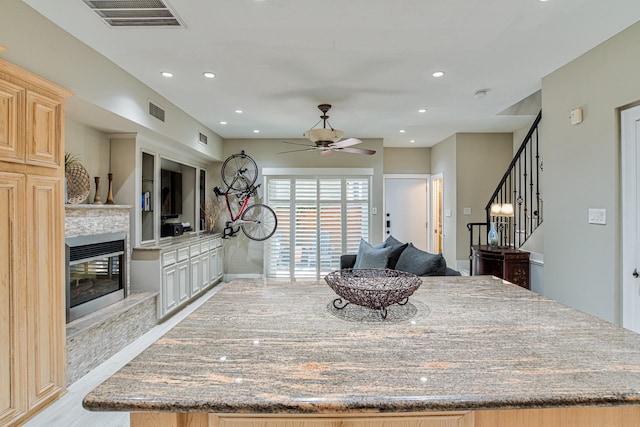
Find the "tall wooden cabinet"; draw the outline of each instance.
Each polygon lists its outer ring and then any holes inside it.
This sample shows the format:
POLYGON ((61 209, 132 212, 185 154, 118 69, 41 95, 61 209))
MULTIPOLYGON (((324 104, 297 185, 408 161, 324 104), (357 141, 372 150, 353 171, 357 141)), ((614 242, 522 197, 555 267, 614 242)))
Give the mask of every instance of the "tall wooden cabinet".
POLYGON ((61 395, 65 388, 64 187, 63 103, 71 92, 0 59, 0 407, 0 426, 18 425, 61 395))

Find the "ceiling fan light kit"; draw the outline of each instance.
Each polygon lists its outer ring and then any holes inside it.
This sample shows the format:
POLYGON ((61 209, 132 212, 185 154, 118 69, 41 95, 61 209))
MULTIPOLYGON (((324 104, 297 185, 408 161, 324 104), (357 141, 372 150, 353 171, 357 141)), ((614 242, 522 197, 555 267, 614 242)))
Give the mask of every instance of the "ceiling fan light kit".
POLYGON ((320 142, 337 142, 343 136, 344 132, 339 130, 328 128, 320 128, 316 129, 311 129, 305 132, 304 136, 310 140, 315 143, 320 142))
MULTIPOLYGON (((317 106, 323 113, 320 117, 321 120, 316 123, 313 127, 304 133, 305 137, 316 145, 308 145, 306 149, 287 151, 279 154, 301 151, 320 151, 320 154, 325 156, 330 154, 334 151, 341 151, 349 153, 371 155, 375 154, 375 150, 352 148, 349 147, 363 142, 355 138, 348 138, 344 140, 340 140, 345 132, 332 128, 328 121, 329 116, 327 114, 332 105, 328 104, 321 104, 317 106), (315 128, 321 121, 322 123, 322 128, 315 128)), ((306 145, 284 141, 282 142, 298 145, 306 145)))

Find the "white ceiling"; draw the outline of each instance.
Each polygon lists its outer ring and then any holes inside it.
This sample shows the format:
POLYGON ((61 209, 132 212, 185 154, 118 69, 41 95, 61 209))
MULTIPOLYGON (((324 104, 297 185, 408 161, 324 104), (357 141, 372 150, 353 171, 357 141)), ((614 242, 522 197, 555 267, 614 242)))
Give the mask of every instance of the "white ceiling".
POLYGON ((636 0, 356 0, 169 0, 165 1, 184 24, 184 28, 110 28, 81 0, 23 0, 50 20, 101 53, 224 138, 299 138, 319 120, 318 103, 332 103, 330 124, 346 132, 344 137, 383 138, 385 147, 432 146, 456 132, 509 132, 530 124, 533 116, 499 114, 539 90, 542 78, 640 19, 640 1, 636 0), (485 98, 473 97, 479 89, 489 89, 485 98), (215 80, 201 77, 206 70, 217 74, 215 80), (166 70, 176 74, 170 80, 159 75, 166 70), (447 73, 440 79, 431 76, 438 69, 447 73))

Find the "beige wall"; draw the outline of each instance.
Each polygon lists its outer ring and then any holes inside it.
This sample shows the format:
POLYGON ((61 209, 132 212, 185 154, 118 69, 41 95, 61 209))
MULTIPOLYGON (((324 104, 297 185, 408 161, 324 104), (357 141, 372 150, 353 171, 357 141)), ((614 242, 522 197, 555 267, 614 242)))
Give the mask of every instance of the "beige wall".
POLYGON ((429 174, 431 170, 431 148, 384 148, 384 167, 383 165, 384 174, 429 174))
POLYGON ((512 158, 513 137, 511 133, 459 133, 448 138, 431 148, 431 174, 443 173, 444 191, 444 211, 451 211, 451 217, 444 216, 443 224, 444 238, 444 255, 450 267, 468 269, 469 245, 469 233, 466 225, 470 222, 486 222, 485 206, 507 168, 512 158), (464 215, 464 208, 471 208, 471 215, 464 215), (457 267, 457 262, 463 264, 457 267))
POLYGON ((455 268, 456 264, 456 230, 457 226, 456 203, 457 170, 456 165, 456 136, 454 135, 439 143, 431 148, 431 173, 436 174, 443 173, 443 211, 451 210, 451 217, 443 216, 443 255, 449 267, 455 268))
POLYGON ((456 195, 457 199, 456 254, 458 260, 468 259, 469 253, 469 233, 466 223, 487 221, 485 207, 500 181, 513 157, 512 147, 513 136, 509 133, 458 133, 456 137, 456 158, 457 168, 456 195), (464 207, 471 208, 471 215, 464 215, 464 207))
POLYGON ((640 100, 640 56, 637 51, 640 38, 640 22, 542 79, 543 101, 543 118, 541 124, 541 141, 544 158, 545 211, 544 216, 545 231, 544 246, 545 265, 544 272, 545 294, 564 303, 610 321, 619 321, 620 317, 620 177, 620 152, 618 108, 640 100), (588 208, 606 208, 607 225, 588 225, 587 220, 588 208), (569 114, 573 108, 582 108, 584 121, 578 125, 570 125, 569 114))
POLYGON ((92 202, 95 194, 94 177, 100 177, 100 195, 102 203, 107 201, 109 162, 109 136, 102 132, 70 119, 65 119, 65 152, 70 153, 84 166, 91 178, 91 190, 88 202, 92 202))
MULTIPOLYGON (((237 140, 225 140, 223 150, 225 159, 229 156, 243 150, 256 161, 260 171, 265 168, 372 168, 374 173, 372 192, 372 207, 376 207, 378 212, 382 212, 383 198, 382 194, 383 182, 383 148, 381 139, 363 139, 363 143, 357 147, 372 149, 377 151, 376 155, 369 156, 335 152, 329 156, 322 156, 315 152, 304 151, 295 153, 277 154, 281 152, 296 149, 296 146, 284 143, 280 140, 268 139, 239 139, 237 140)), ((241 236, 236 238, 231 238, 225 242, 225 274, 263 274, 263 242, 255 242, 241 236)), ((383 237, 382 220, 378 215, 372 216, 371 242, 381 242, 383 237)), ((221 184, 220 171, 220 162, 209 178, 209 188, 221 184)), ((308 140, 292 140, 296 142, 306 144, 308 140)), ((260 187, 259 195, 264 196, 264 189, 260 187)), ((264 178, 260 175, 257 182, 262 183, 264 178)), ((223 215, 229 216, 224 211, 223 215)))

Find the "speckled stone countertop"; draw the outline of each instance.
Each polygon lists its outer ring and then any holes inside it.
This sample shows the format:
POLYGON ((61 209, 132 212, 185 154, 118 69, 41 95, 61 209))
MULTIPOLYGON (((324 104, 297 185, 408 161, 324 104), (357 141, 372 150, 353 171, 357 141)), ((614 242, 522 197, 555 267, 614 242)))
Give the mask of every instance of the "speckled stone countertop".
POLYGON ((341 311, 332 308, 333 292, 324 282, 241 280, 232 282, 117 373, 85 397, 84 406, 89 410, 249 413, 330 413, 394 411, 428 411, 602 405, 640 405, 640 336, 497 279, 484 277, 428 277, 405 306, 392 306, 385 322, 375 313, 351 304, 341 311))

